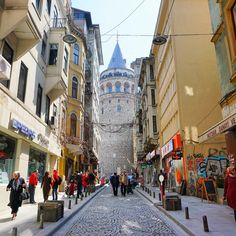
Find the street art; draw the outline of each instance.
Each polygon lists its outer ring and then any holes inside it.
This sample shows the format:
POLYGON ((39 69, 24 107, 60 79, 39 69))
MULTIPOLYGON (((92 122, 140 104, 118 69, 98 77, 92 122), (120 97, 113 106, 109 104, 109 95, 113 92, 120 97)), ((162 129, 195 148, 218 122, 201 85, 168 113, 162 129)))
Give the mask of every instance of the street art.
POLYGON ((209 157, 205 158, 203 162, 200 162, 198 167, 198 171, 197 175, 200 177, 202 177, 206 178, 210 176, 214 176, 223 175, 228 165, 229 161, 226 156, 216 156, 214 157, 209 157))
POLYGON ((189 189, 189 195, 191 196, 195 196, 196 192, 196 187, 194 186, 196 186, 194 174, 194 171, 188 171, 189 179, 189 186, 188 191, 189 189))

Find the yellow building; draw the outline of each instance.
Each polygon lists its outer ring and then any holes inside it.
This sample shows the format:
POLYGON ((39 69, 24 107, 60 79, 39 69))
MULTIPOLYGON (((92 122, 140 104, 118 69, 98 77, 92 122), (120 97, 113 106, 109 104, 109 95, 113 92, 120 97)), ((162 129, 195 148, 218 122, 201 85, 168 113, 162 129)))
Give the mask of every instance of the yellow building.
POLYGON ((69 73, 68 88, 68 93, 66 109, 66 114, 65 125, 66 127, 64 137, 64 143, 63 158, 60 163, 60 173, 64 173, 66 180, 76 171, 83 171, 83 144, 84 122, 84 111, 85 71, 86 47, 85 39, 83 35, 77 30, 75 26, 71 25, 70 24, 73 35, 76 39, 75 43, 71 44, 70 51, 69 73))
POLYGON ((207 0, 196 1, 182 0, 162 0, 155 30, 155 35, 163 35, 167 42, 162 45, 157 45, 159 42, 153 42, 152 51, 155 57, 155 75, 157 82, 158 109, 157 114, 159 126, 162 166, 169 175, 170 187, 178 188, 184 178, 188 183, 188 192, 193 195, 196 194, 196 180, 198 177, 198 163, 204 163, 204 159, 212 154, 219 155, 219 153, 225 146, 224 140, 216 140, 211 143, 202 145, 198 145, 198 135, 212 125, 222 119, 221 111, 218 102, 220 99, 219 84, 217 75, 216 60, 214 47, 210 41, 212 36, 212 32, 210 20, 209 9, 207 0))

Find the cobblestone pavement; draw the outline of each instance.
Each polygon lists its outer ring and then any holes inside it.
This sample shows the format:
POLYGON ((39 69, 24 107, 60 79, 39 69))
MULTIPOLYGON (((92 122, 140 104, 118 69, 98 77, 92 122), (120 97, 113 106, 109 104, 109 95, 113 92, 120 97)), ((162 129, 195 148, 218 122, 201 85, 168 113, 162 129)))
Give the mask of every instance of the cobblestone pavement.
POLYGON ((162 236, 187 235, 183 231, 171 222, 152 205, 137 193, 123 197, 120 196, 116 197, 111 193, 111 188, 109 187, 104 190, 87 206, 81 211, 64 227, 55 235, 78 236, 92 236, 90 235, 99 236, 112 236, 110 235, 121 236, 129 235, 138 236, 156 236, 160 235, 162 236))

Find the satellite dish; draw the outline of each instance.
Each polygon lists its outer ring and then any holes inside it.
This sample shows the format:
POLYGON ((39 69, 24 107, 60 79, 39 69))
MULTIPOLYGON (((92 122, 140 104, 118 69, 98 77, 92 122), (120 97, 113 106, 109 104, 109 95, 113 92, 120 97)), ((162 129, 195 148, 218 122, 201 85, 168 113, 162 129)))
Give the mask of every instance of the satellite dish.
POLYGON ((166 43, 167 41, 167 36, 164 36, 158 35, 153 39, 152 43, 156 45, 162 45, 166 43))
POLYGON ((72 44, 76 42, 78 40, 75 38, 76 37, 70 34, 68 34, 63 37, 63 41, 69 44, 72 44))

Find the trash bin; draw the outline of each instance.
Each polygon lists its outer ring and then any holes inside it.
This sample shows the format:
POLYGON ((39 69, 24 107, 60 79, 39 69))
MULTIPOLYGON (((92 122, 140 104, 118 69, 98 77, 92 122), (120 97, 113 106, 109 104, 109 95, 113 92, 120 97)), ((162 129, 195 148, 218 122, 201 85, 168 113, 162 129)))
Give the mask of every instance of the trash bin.
POLYGON ((164 200, 164 208, 167 210, 174 210, 172 211, 178 210, 182 210, 181 198, 177 195, 169 195, 171 196, 166 196, 164 200))
POLYGON ((37 221, 40 221, 40 216, 42 212, 43 214, 43 220, 46 222, 55 222, 57 221, 64 216, 64 201, 47 201, 43 203, 38 203, 38 208, 37 221))

